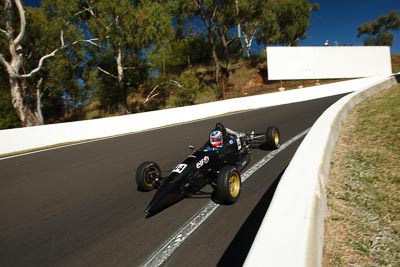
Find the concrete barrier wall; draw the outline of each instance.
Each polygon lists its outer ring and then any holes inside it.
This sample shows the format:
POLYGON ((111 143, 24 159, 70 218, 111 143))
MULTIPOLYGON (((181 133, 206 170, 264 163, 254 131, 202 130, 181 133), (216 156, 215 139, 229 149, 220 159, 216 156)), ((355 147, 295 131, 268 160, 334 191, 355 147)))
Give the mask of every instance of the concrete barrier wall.
POLYGON ((327 208, 326 197, 326 187, 329 172, 331 155, 343 123, 354 106, 366 98, 384 89, 389 88, 397 82, 392 76, 360 89, 355 92, 344 97, 325 111, 315 123, 299 147, 282 177, 274 195, 273 199, 245 262, 245 266, 280 266, 284 267, 291 266, 322 266, 324 216, 327 208))
POLYGON ((367 77, 381 75, 392 75, 391 62, 390 47, 378 46, 340 46, 336 47, 267 47, 268 79, 273 80, 315 79, 344 78, 350 78, 367 77))
POLYGON ((0 130, 0 155, 33 149, 41 148, 58 144, 122 135, 192 121, 236 111, 248 110, 314 99, 337 94, 347 93, 380 81, 383 77, 372 77, 335 83, 293 90, 255 96, 245 97, 197 105, 123 116, 108 118, 40 126, 5 130, 0 130))

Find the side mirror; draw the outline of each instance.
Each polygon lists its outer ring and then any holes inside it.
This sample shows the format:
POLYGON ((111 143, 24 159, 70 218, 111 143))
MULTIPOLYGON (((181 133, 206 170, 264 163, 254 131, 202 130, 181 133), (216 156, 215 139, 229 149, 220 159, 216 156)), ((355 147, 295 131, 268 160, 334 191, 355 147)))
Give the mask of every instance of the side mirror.
POLYGON ((194 146, 193 145, 189 145, 189 148, 192 150, 194 150, 194 146))

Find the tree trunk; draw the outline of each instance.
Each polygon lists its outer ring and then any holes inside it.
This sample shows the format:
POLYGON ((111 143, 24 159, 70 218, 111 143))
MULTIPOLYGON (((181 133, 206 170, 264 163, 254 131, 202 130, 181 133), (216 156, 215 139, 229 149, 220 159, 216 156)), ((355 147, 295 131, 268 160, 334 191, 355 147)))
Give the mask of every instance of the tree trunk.
POLYGON ((213 32, 213 24, 218 6, 217 5, 217 1, 213 1, 212 7, 211 8, 212 12, 208 14, 203 10, 204 6, 202 1, 198 0, 194 0, 194 4, 196 9, 199 13, 205 27, 206 27, 207 31, 208 38, 212 48, 212 56, 214 61, 215 67, 215 80, 217 85, 219 85, 220 67, 220 61, 218 57, 216 43, 215 38, 213 32))
POLYGON ((212 56, 214 61, 215 67, 215 80, 217 85, 219 85, 220 69, 220 61, 217 54, 217 50, 214 37, 211 29, 208 29, 208 35, 209 41, 212 47, 212 56))
POLYGON ((26 21, 25 20, 25 14, 20 0, 10 1, 11 0, 6 0, 4 4, 5 12, 5 30, 2 28, 2 32, 6 35, 9 46, 10 62, 7 62, 2 53, 0 53, 0 62, 6 69, 9 76, 10 89, 12 98, 12 104, 20 121, 22 126, 31 126, 42 125, 44 122, 40 110, 41 106, 40 99, 40 90, 37 88, 38 95, 30 94, 27 88, 26 77, 22 77, 19 72, 23 67, 23 60, 22 49, 20 44, 25 34, 26 21), (13 3, 16 5, 19 17, 20 27, 18 35, 15 38, 16 31, 13 27, 13 3))
MULTIPOLYGON (((21 126, 32 126, 43 125, 44 123, 43 117, 40 110, 41 101, 40 100, 40 91, 38 88, 36 91, 38 95, 36 95, 36 101, 33 101, 33 103, 28 103, 30 102, 27 96, 26 91, 27 93, 26 86, 26 82, 25 78, 20 78, 14 77, 10 75, 10 87, 12 99, 12 103, 17 115, 21 122, 21 126)), ((33 95, 29 97, 34 97, 33 95)))
POLYGON ((251 47, 253 38, 249 38, 246 34, 244 38, 245 45, 245 49, 247 58, 250 58, 251 56, 251 47))
POLYGON ((122 63, 122 52, 121 48, 118 49, 117 62, 117 68, 118 74, 117 78, 118 80, 118 86, 117 90, 118 90, 119 103, 120 115, 124 115, 128 114, 127 105, 127 93, 126 88, 124 82, 124 71, 122 63))
POLYGON ((226 31, 225 29, 219 32, 221 40, 223 46, 223 50, 226 61, 226 70, 227 86, 231 85, 230 84, 231 79, 232 75, 231 64, 231 60, 229 52, 229 44, 226 37, 226 31))

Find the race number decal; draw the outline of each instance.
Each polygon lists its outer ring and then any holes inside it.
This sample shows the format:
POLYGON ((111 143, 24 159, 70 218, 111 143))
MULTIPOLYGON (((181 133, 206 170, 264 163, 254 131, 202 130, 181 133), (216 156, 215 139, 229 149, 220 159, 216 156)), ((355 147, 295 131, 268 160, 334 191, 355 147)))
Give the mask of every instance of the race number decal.
POLYGON ((187 166, 187 164, 180 164, 176 166, 172 172, 181 173, 182 173, 187 166))

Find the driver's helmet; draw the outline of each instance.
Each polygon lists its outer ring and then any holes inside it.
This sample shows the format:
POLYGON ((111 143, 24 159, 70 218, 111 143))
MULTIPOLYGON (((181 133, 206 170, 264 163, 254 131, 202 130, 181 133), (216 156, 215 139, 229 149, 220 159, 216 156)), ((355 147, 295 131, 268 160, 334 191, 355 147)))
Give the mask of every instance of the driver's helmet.
POLYGON ((210 143, 212 147, 222 147, 223 145, 223 136, 222 132, 218 130, 215 130, 210 133, 210 143))

